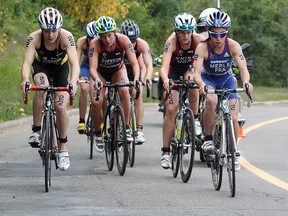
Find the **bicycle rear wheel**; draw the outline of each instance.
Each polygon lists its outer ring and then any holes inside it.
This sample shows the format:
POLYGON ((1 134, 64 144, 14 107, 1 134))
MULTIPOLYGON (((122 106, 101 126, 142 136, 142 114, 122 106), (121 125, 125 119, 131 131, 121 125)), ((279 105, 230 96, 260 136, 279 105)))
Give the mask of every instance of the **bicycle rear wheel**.
POLYGON ((194 160, 195 148, 195 125, 193 112, 189 109, 186 109, 183 118, 181 136, 180 143, 180 168, 181 178, 184 183, 187 183, 189 180, 192 172, 194 160))
POLYGON ((102 132, 102 136, 104 139, 105 147, 105 151, 106 163, 109 171, 111 171, 113 169, 114 161, 114 151, 112 138, 113 136, 112 131, 112 127, 110 117, 110 108, 109 106, 106 110, 104 121, 104 124, 102 132))
POLYGON ((126 135, 126 128, 124 114, 122 109, 119 105, 115 108, 114 117, 114 142, 116 157, 118 171, 121 176, 123 176, 125 172, 128 156, 127 138, 126 135))
POLYGON ((130 167, 132 167, 134 166, 135 158, 135 152, 136 136, 136 122, 134 109, 133 106, 135 105, 131 105, 130 112, 130 122, 129 120, 130 127, 132 131, 133 142, 128 142, 128 159, 130 167))
POLYGON ((219 135, 221 136, 222 130, 222 128, 218 127, 216 127, 214 133, 215 134, 217 134, 217 136, 214 135, 213 138, 214 136, 214 143, 216 150, 215 154, 209 155, 208 157, 208 161, 210 164, 212 180, 214 187, 216 190, 220 190, 222 183, 223 165, 222 163, 221 165, 221 153, 219 149, 219 148, 221 144, 221 138, 218 138, 219 135), (216 140, 215 137, 216 137, 217 137, 216 140))
POLYGON ((235 195, 236 188, 235 165, 235 151, 234 146, 236 145, 236 141, 233 128, 233 124, 232 120, 230 116, 227 116, 226 123, 226 127, 227 145, 227 168, 229 185, 231 197, 234 197, 235 195))

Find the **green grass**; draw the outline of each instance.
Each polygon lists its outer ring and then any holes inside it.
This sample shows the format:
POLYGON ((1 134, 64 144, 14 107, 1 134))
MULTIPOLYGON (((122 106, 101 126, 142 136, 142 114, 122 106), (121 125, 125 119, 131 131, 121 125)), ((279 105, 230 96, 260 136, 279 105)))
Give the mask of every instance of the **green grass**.
POLYGON ((253 90, 252 96, 254 101, 257 102, 269 101, 288 100, 288 89, 286 88, 273 88, 267 87, 255 86, 253 90))

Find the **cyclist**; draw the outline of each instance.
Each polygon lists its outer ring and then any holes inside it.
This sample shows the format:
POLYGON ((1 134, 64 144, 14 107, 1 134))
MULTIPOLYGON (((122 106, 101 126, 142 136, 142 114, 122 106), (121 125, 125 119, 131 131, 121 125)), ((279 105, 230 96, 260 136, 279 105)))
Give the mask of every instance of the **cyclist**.
MULTIPOLYGON (((101 133, 100 125, 103 120, 103 115, 102 106, 104 99, 105 90, 101 89, 100 98, 97 102, 93 94, 93 89, 100 89, 106 81, 110 81, 113 83, 124 82, 128 82, 127 71, 124 62, 124 53, 126 53, 127 57, 131 64, 134 74, 134 81, 139 80, 139 66, 132 43, 127 36, 115 32, 116 28, 116 22, 110 17, 106 16, 102 16, 96 21, 95 25, 98 36, 91 41, 89 48, 89 62, 91 79, 90 77, 90 93, 92 104, 92 117, 94 122, 96 137, 95 139, 97 148, 104 150, 104 145, 101 133)), ((131 130, 129 126, 130 106, 129 89, 125 87, 119 89, 121 104, 125 115, 127 139, 129 142, 133 141, 131 134, 131 130)))
MULTIPOLYGON (((82 52, 83 56, 82 61, 80 67, 81 70, 79 79, 82 80, 90 80, 89 62, 88 53, 90 41, 97 36, 97 35, 95 27, 95 21, 92 21, 86 25, 86 36, 84 36, 78 39, 76 44, 77 48, 77 52, 78 58, 79 60, 82 52)), ((81 134, 85 133, 86 126, 85 121, 85 117, 87 109, 87 98, 89 91, 89 84, 87 83, 80 83, 80 87, 79 106, 79 124, 77 128, 77 131, 81 134)))
POLYGON ((197 33, 201 34, 203 35, 205 39, 207 39, 209 35, 208 34, 208 28, 206 26, 206 20, 208 15, 214 12, 220 11, 219 9, 215 8, 207 8, 205 9, 201 12, 197 21, 197 33))
MULTIPOLYGON (((169 89, 169 79, 179 80, 180 76, 187 80, 189 75, 191 81, 193 78, 193 68, 189 69, 189 66, 193 66, 193 59, 194 52, 197 46, 204 38, 203 36, 195 32, 196 24, 195 18, 190 13, 181 13, 175 17, 174 24, 174 31, 168 39, 165 44, 162 60, 162 64, 160 70, 160 74, 163 81, 163 87, 168 93, 169 89)), ((178 91, 172 89, 169 99, 165 102, 166 112, 163 123, 163 143, 161 163, 162 167, 166 169, 171 168, 170 153, 170 147, 174 126, 178 105, 179 95, 178 91)), ((199 89, 191 89, 189 92, 189 100, 191 108, 195 115, 195 119, 197 120, 198 117, 199 89)), ((196 131, 196 135, 201 134, 201 129, 200 122, 195 120, 196 131)))
MULTIPOLYGON (((234 75, 230 73, 231 69, 232 61, 234 57, 241 74, 241 79, 243 83, 243 87, 247 83, 249 86, 249 91, 252 92, 253 88, 252 84, 250 82, 250 75, 247 69, 246 61, 239 43, 227 36, 229 30, 231 26, 231 20, 228 14, 218 11, 207 16, 206 25, 208 27, 209 37, 206 41, 201 43, 196 49, 194 59, 194 68, 195 70, 194 79, 197 85, 200 86, 200 93, 204 95, 204 88, 206 84, 209 89, 221 89, 225 88, 232 89, 236 87, 234 79, 233 80, 234 75), (205 70, 201 70, 203 66, 205 70)), ((207 104, 203 115, 204 121, 205 135, 204 142, 202 146, 203 151, 213 153, 214 151, 214 146, 212 136, 213 126, 214 128, 215 111, 217 103, 217 96, 212 94, 207 94, 207 104)), ((231 94, 229 97, 229 101, 236 139, 238 138, 238 119, 239 103, 237 103, 237 94, 231 94)), ((236 154, 235 167, 236 171, 240 170, 240 155, 238 151, 236 154)))
MULTIPOLYGON (((38 23, 41 29, 31 33, 27 39, 22 67, 22 82, 21 86, 24 93, 25 89, 25 83, 29 82, 30 68, 32 65, 32 76, 35 85, 39 86, 43 85, 46 86, 50 84, 49 81, 53 79, 53 86, 68 86, 69 64, 70 62, 72 75, 70 81, 73 86, 73 90, 71 94, 75 95, 77 88, 77 82, 79 75, 79 66, 75 44, 73 36, 69 31, 61 28, 63 21, 62 17, 59 11, 51 7, 48 7, 41 11, 38 17, 38 23)), ((55 103, 55 107, 57 122, 57 127, 59 134, 59 169, 63 171, 68 169, 70 165, 69 155, 66 147, 69 118, 66 108, 69 94, 66 92, 56 92, 55 103)), ((38 92, 34 95, 33 102, 33 119, 32 134, 29 138, 29 144, 33 147, 39 147, 42 116, 42 111, 44 103, 44 92, 38 92)))
MULTIPOLYGON (((120 27, 119 32, 129 37, 129 38, 132 43, 139 63, 140 69, 140 80, 145 80, 141 82, 146 82, 147 78, 151 84, 151 79, 153 72, 153 64, 152 57, 148 43, 144 40, 139 37, 140 33, 140 30, 138 26, 133 20, 127 20, 122 23, 120 27)), ((135 110, 137 129, 137 134, 136 143, 141 144, 145 142, 145 139, 143 131, 143 126, 144 106, 143 99, 141 94, 138 100, 135 100, 135 110)), ((132 68, 130 63, 125 55, 124 60, 128 75, 129 80, 132 81, 134 80, 134 76, 132 68)), ((136 91, 132 94, 135 95, 136 91)), ((142 85, 141 87, 141 91, 142 93, 142 85)), ((146 84, 148 83, 143 83, 146 84)))

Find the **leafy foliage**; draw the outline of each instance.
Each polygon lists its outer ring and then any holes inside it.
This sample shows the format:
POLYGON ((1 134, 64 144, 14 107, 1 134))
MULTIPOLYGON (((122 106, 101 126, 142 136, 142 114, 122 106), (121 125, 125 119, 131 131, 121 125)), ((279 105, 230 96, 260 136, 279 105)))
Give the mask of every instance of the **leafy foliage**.
MULTIPOLYGON (((0 80, 0 123, 4 117, 10 119, 19 117, 19 113, 15 110, 22 105, 21 94, 19 87, 21 80, 20 72, 23 54, 23 48, 29 33, 39 28, 37 22, 37 17, 40 11, 44 8, 50 6, 57 8, 62 14, 64 21, 63 27, 72 32, 76 39, 82 36, 87 23, 103 15, 107 15, 114 18, 118 26, 126 19, 130 19, 135 20, 139 27, 141 32, 139 36, 148 42, 153 53, 156 55, 162 54, 165 41, 173 31, 174 17, 181 12, 190 12, 197 19, 202 10, 209 7, 216 7, 216 0, 196 0, 192 1, 180 0, 75 0, 64 1, 50 0, 16 0, 10 1, 4 0, 0 0, 0 69, 1 73, 0 80), (11 97, 11 91, 16 93, 11 97)), ((288 66, 287 56, 288 50, 288 12, 288 7, 287 0, 279 0, 275 1, 261 0, 254 1, 248 0, 221 0, 221 9, 229 14, 232 20, 232 27, 229 32, 229 36, 237 41, 241 44, 247 42, 251 44, 250 50, 244 54, 254 60, 254 69, 251 75, 251 80, 254 85, 258 85, 278 87, 287 87, 288 78, 288 74, 287 70, 288 66)), ((30 106, 27 111, 31 113, 30 106)))

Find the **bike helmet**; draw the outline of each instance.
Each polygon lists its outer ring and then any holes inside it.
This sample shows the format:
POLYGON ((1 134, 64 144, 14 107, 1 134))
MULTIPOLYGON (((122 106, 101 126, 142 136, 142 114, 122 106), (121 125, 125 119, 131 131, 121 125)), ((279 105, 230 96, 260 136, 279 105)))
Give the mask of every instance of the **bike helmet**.
POLYGON ((50 7, 46 7, 48 8, 43 9, 39 15, 38 18, 38 23, 40 27, 40 28, 45 29, 56 29, 60 28, 63 24, 63 20, 61 15, 59 11, 57 9, 50 7))
POLYGON ((95 21, 91 21, 91 22, 87 24, 86 29, 86 36, 90 38, 94 38, 98 35, 96 31, 95 25, 95 21))
POLYGON ((206 27, 206 20, 208 15, 213 13, 216 12, 220 11, 219 9, 215 8, 205 8, 207 9, 203 10, 199 16, 198 20, 197 21, 197 28, 202 27, 206 27))
POLYGON ((122 23, 120 27, 119 32, 127 36, 128 36, 131 41, 131 42, 135 42, 137 38, 138 38, 140 34, 140 30, 138 26, 134 21, 130 20, 126 20, 126 21, 122 23))
POLYGON ((116 30, 116 24, 113 18, 106 16, 101 16, 95 23, 96 32, 99 34, 101 34, 114 31, 116 30))
POLYGON ((183 12, 185 13, 181 13, 175 17, 174 24, 175 28, 179 30, 185 30, 187 31, 194 30, 196 25, 196 21, 194 17, 191 14, 187 13, 183 12))
POLYGON ((211 13, 213 14, 208 15, 206 22, 206 27, 211 28, 215 27, 229 29, 231 26, 231 20, 228 14, 220 11, 216 12, 211 13))

